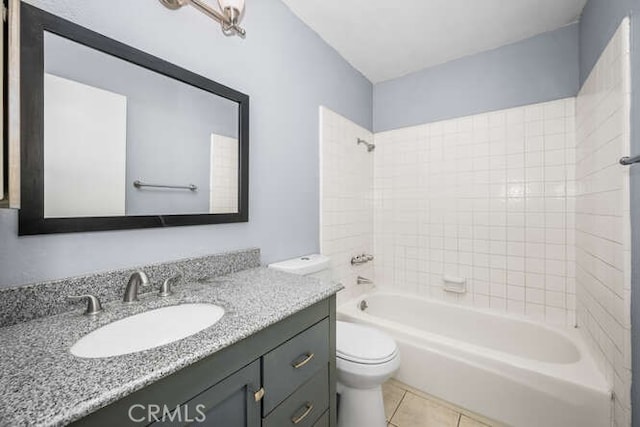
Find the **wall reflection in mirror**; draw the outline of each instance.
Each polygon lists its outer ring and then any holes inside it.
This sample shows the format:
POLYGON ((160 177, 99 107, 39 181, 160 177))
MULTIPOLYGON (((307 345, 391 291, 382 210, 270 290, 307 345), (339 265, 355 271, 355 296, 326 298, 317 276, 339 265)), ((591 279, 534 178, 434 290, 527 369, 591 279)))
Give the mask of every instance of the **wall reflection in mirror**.
POLYGON ((54 218, 236 213, 238 209, 239 181, 239 105, 235 102, 51 33, 44 32, 44 218, 54 218))

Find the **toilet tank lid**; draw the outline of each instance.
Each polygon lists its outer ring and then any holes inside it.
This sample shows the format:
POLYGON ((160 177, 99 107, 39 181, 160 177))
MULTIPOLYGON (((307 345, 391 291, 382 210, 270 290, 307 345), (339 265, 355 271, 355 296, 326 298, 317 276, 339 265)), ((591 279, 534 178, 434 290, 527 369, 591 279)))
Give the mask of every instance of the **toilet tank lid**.
POLYGON ((293 274, 304 275, 312 274, 321 271, 328 269, 330 264, 330 258, 326 256, 318 254, 312 254, 267 265, 268 267, 276 270, 288 272, 293 274))

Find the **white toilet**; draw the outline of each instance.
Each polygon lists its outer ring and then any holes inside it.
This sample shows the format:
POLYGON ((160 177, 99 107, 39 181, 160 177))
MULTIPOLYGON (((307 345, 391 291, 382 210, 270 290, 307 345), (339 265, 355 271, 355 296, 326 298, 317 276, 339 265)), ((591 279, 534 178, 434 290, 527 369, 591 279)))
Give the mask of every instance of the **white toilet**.
MULTIPOLYGON (((338 427, 386 427, 381 385, 394 374, 401 364, 398 348, 394 340, 386 334, 374 328, 338 320, 336 328, 336 340, 338 391, 340 396, 338 416, 338 427)), ((295 274, 318 277, 325 280, 331 280, 330 258, 316 254, 272 264, 268 267, 295 274)))
POLYGON ((337 361, 338 391, 340 398, 338 421, 338 427, 386 427, 381 385, 397 371, 400 365, 400 357, 396 343, 390 336, 376 329, 362 325, 341 321, 337 321, 337 341, 336 345, 337 361))

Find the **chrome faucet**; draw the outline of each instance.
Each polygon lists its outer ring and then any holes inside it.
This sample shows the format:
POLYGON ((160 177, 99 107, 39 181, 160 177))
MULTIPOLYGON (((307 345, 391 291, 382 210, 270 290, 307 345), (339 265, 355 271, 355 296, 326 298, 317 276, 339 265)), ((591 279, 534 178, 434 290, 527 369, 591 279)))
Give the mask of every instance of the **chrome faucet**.
POLYGON ((138 301, 139 288, 141 286, 145 287, 149 285, 150 282, 147 275, 142 271, 138 271, 133 273, 130 278, 126 287, 123 301, 127 303, 132 302, 138 301))
POLYGON ((358 285, 369 284, 373 284, 373 281, 369 279, 365 278, 361 276, 358 276, 357 279, 357 283, 358 285))

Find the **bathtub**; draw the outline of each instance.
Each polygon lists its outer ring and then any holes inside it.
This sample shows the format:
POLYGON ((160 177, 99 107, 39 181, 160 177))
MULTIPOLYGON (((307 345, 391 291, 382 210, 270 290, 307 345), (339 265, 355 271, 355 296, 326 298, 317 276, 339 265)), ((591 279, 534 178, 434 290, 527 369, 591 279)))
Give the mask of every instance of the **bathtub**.
POLYGON ((341 305, 338 309, 338 319, 365 324, 384 330, 396 340, 400 349, 401 366, 395 377, 401 382, 474 412, 508 425, 518 427, 610 427, 612 409, 610 388, 596 366, 576 329, 557 329, 516 317, 498 314, 413 296, 380 291, 365 295, 341 305), (362 311, 359 307, 363 299, 369 307, 362 311))

